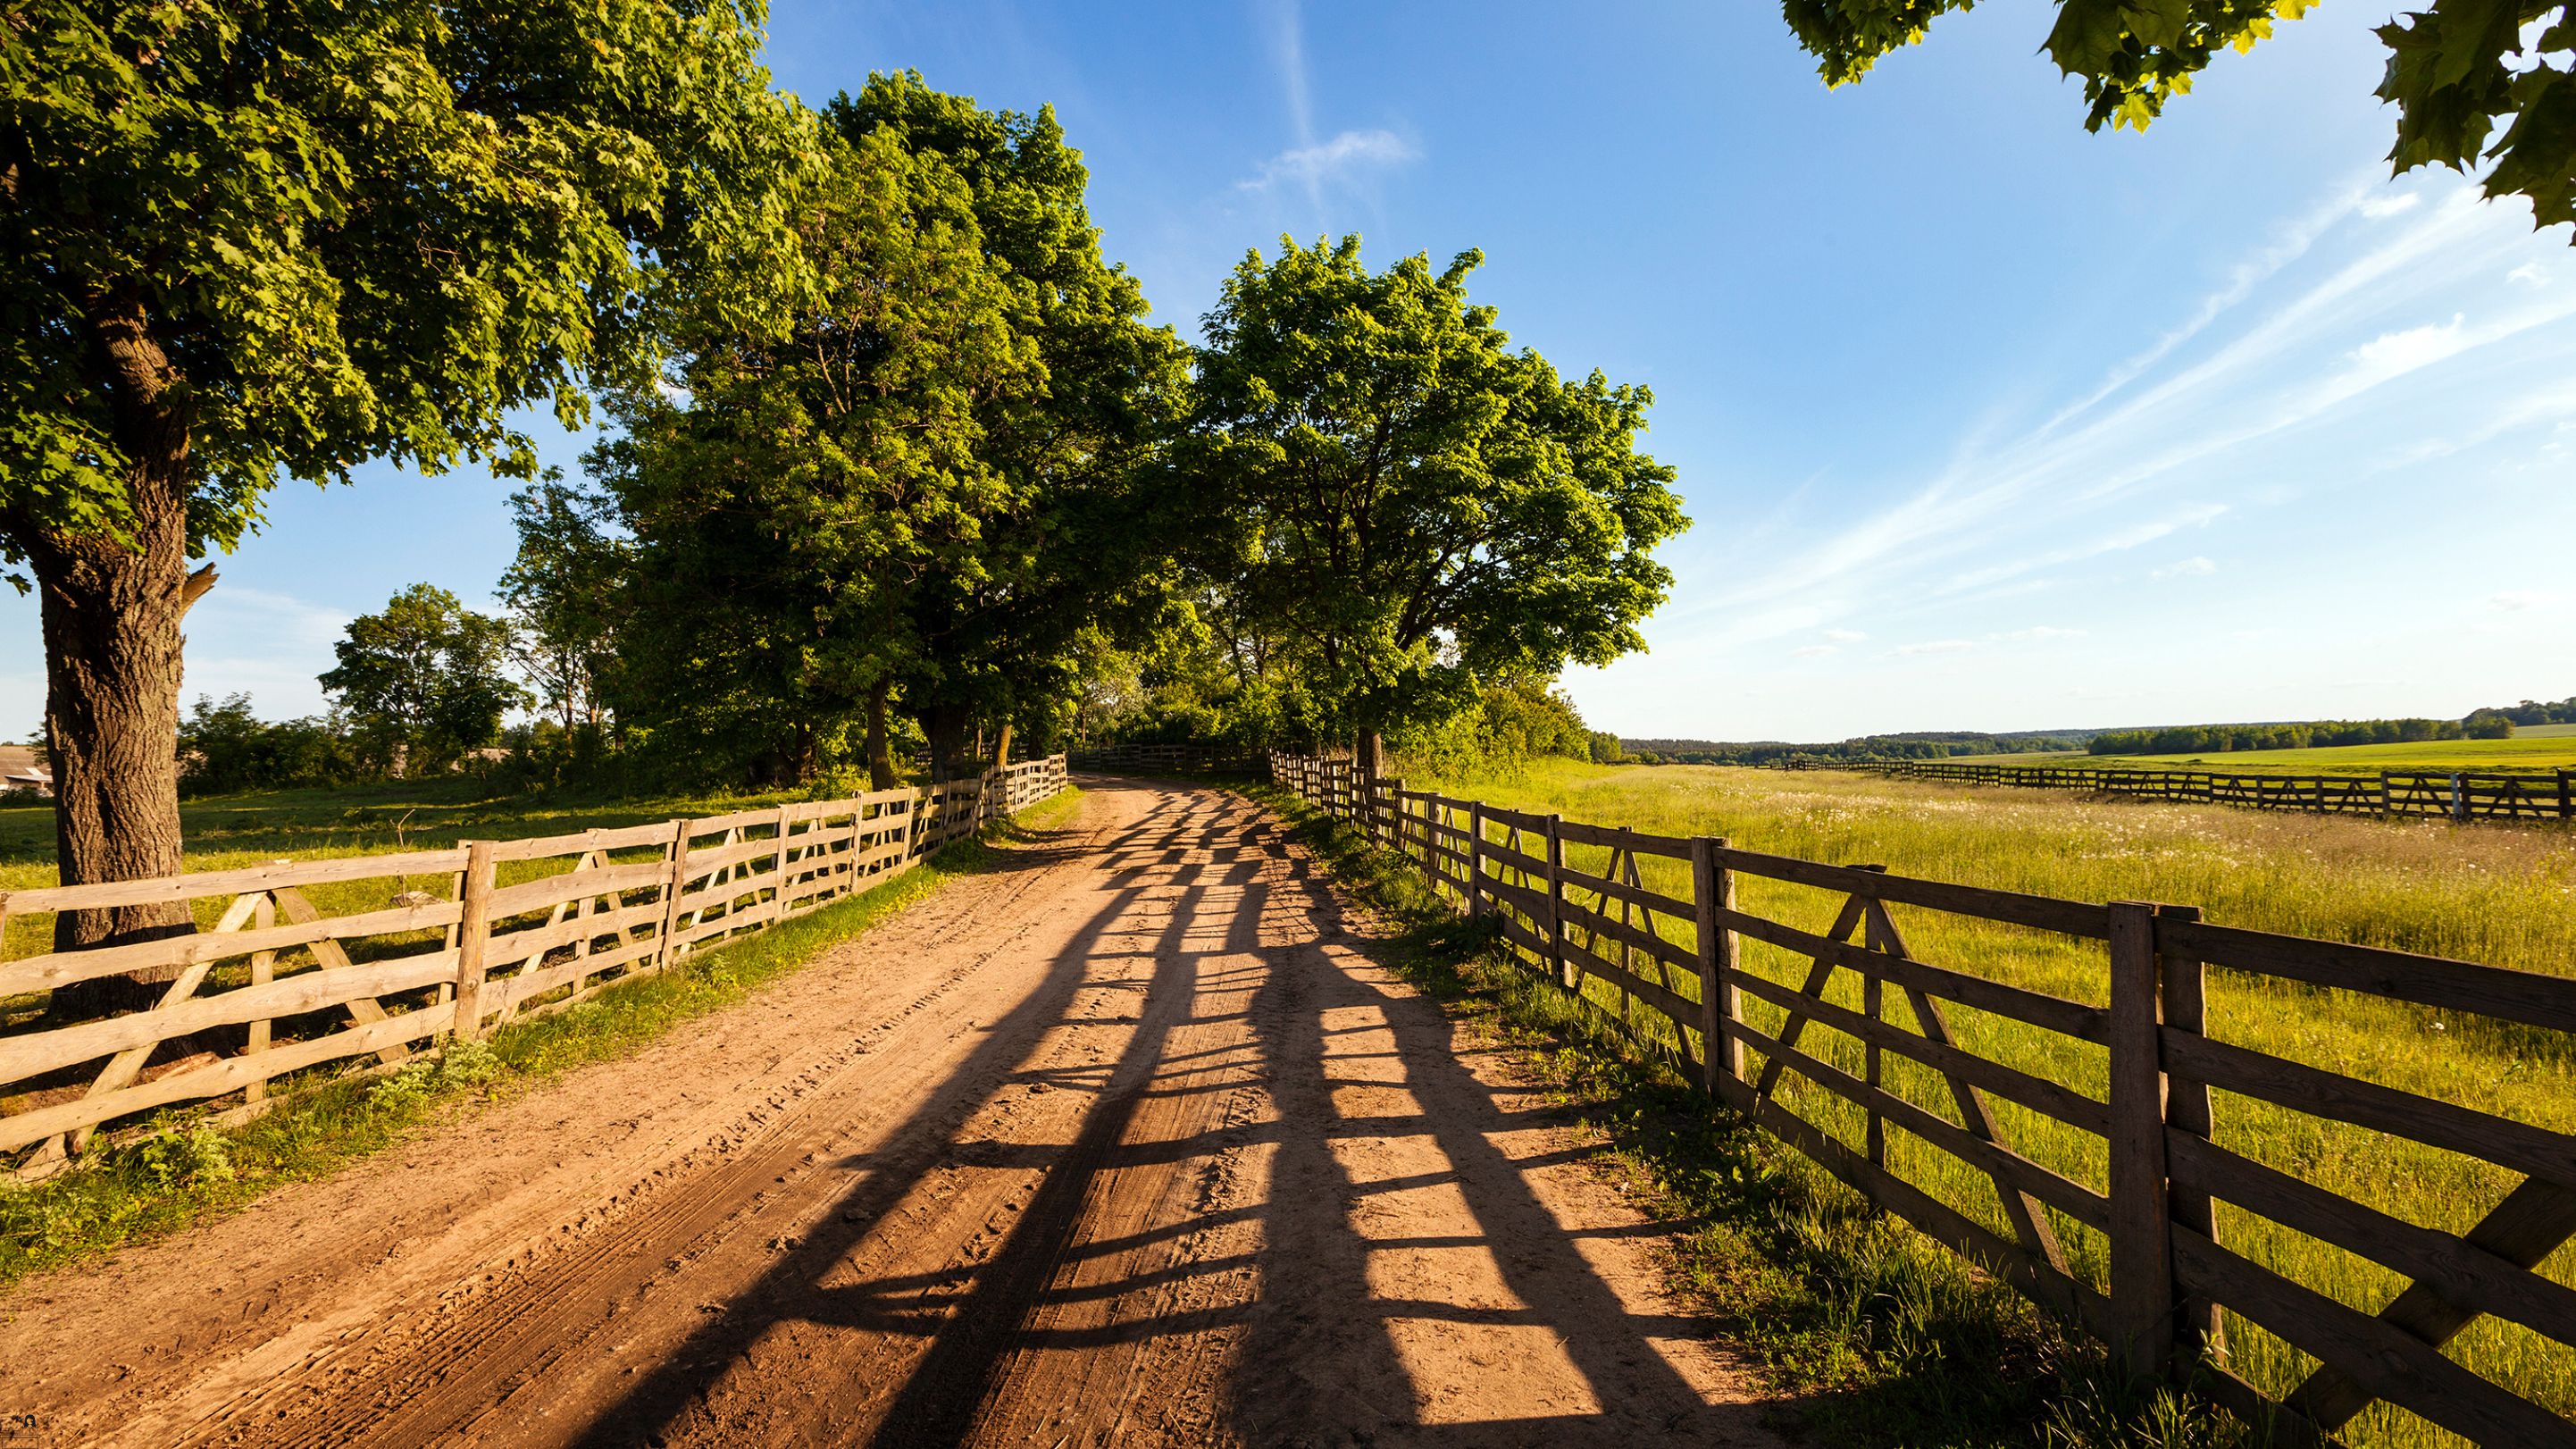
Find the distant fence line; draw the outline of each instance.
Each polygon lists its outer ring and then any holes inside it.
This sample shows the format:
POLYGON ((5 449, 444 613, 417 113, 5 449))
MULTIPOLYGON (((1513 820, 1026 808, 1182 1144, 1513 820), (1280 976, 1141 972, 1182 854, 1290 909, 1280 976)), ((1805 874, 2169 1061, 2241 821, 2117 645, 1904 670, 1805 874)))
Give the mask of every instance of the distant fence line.
POLYGON ((2441 1347, 2488 1313, 2576 1345, 2576 1291, 2534 1270, 2576 1233, 2576 1136, 2222 1041, 2206 1027, 2204 982, 2209 966, 2566 1032, 2576 1031, 2576 980, 2204 922, 2197 908, 2134 902, 2088 903, 1919 879, 1744 850, 1712 837, 1679 838, 1584 824, 1366 778, 1347 760, 1273 754, 1271 779, 1418 865, 1439 893, 1494 923, 1517 959, 1577 994, 1592 977, 1650 1010, 1641 1041, 1842 1181, 2098 1340, 2134 1372, 2176 1378, 2282 1442, 2326 1443, 2374 1401, 2387 1400, 2480 1444, 2576 1445, 2576 1424, 2449 1357, 2441 1347), (2522 1178, 2479 1222, 2458 1235, 2404 1221, 2222 1146, 2215 1092, 2484 1159, 2522 1178), (2070 1000, 1913 956, 1889 908, 1901 905, 2102 945, 2108 1007, 2070 1000), (2221 1243, 2217 1201, 2395 1272, 2411 1284, 2373 1313, 2290 1278, 2221 1243), (1948 1028, 1942 1001, 2102 1049, 2108 1089, 2099 1097, 1966 1049, 1948 1028), (2094 1186, 2014 1151, 1989 1103, 1995 1097, 2101 1139, 2107 1170, 2094 1186), (2276 1400, 2226 1366, 2221 1305, 2318 1361, 2296 1390, 2276 1400), (1890 1168, 1886 1142, 1897 1130, 1991 1178, 1995 1197, 1984 1205, 1942 1200, 1890 1168), (1815 888, 1842 899, 1822 935, 1738 907, 1741 876, 1815 888), (1840 1100, 1844 1126, 1802 1115, 1776 1094, 1785 1071, 1840 1100), (1933 1074, 1938 1111, 1893 1090, 1881 1053, 1933 1074), (2100 1280, 2063 1250, 2059 1222, 2092 1230, 2106 1243, 2100 1280), (1742 965, 1745 938, 1789 952, 1795 987, 1742 965), (1639 860, 1676 862, 1691 882, 1678 897, 1644 885, 1639 860), (1859 1011, 1827 999, 1837 969, 1860 978, 1859 1011), (1780 1014, 1767 1031, 1747 1018, 1747 997, 1780 1014), (1915 1026, 1898 1026, 1886 1000, 1902 993, 1915 1026))
POLYGON ((1258 773, 1265 767, 1266 757, 1263 751, 1189 743, 1143 743, 1075 749, 1068 757, 1071 769, 1174 774, 1225 773, 1258 773))
POLYGON ((2576 819, 2576 770, 2558 769, 2551 773, 2384 771, 2377 776, 2247 774, 2204 771, 2002 765, 1902 760, 1888 761, 1816 762, 1812 767, 1850 769, 1904 779, 2093 791, 2155 801, 2218 803, 2276 810, 2450 819, 2576 819))
POLYGON ((35 1014, 20 1028, 0 1028, 0 1153, 34 1148, 18 1168, 26 1176, 57 1169, 105 1127, 166 1106, 242 1094, 245 1109, 261 1110, 271 1079, 327 1063, 371 1056, 391 1066, 434 1037, 479 1038, 496 1022, 570 1008, 614 982, 656 973, 705 943, 764 929, 901 874, 926 855, 1064 788, 1065 760, 1059 755, 924 787, 533 839, 465 842, 447 849, 270 864, 157 878, 0 892, 0 929, 14 917, 151 902, 225 902, 212 928, 193 935, 0 961, 0 1003, 31 1014, 40 993, 107 976, 178 967, 153 1009, 66 1023, 35 1014), (180 1060, 146 1070, 156 1046, 180 1039, 191 1048, 180 1060), (343 909, 325 914, 315 894, 343 909))

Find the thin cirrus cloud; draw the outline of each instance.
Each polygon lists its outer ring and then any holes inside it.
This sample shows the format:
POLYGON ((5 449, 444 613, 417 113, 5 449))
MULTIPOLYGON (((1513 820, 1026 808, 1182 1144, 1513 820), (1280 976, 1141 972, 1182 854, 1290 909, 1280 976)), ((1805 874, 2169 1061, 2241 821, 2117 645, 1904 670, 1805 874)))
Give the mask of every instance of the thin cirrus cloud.
MULTIPOLYGON (((1772 563, 1704 593, 1673 621, 1677 635, 1715 614, 1706 642, 1721 649, 1761 637, 1748 621, 1768 618, 1778 633, 1807 632, 1863 612, 1893 618, 2015 591, 2076 564, 2195 529, 2231 525, 2230 506, 2205 500, 2221 488, 2253 500, 2251 460, 2297 436, 2303 454, 2320 427, 2358 417, 2356 402, 2459 419, 2475 435, 2492 419, 2520 429, 2576 417, 2576 402, 2545 364, 2517 369, 2515 361, 2551 347, 2576 309, 2576 289, 2495 285, 2532 247, 2528 216, 2481 204, 2471 184, 2441 182, 2404 194, 2421 199, 2397 206, 2350 187, 2285 230, 2141 352, 2112 367, 2106 380, 2031 428, 1976 436, 1945 463, 1877 508, 1772 553, 1772 563), (2502 389, 2462 388, 2457 409, 2431 404, 2424 378, 2486 368, 2509 379, 2502 389), (2538 376, 2549 386, 2515 389, 2511 380, 2538 376), (1789 607, 1822 599, 1830 609, 1789 607), (2474 307, 2460 299, 2483 286, 2474 307)), ((2296 481, 2330 475, 2305 459, 2283 477, 2296 481)))
POLYGON ((1346 130, 1323 142, 1288 149, 1262 163, 1255 175, 1238 183, 1239 189, 1263 192, 1282 185, 1294 185, 1312 194, 1329 182, 1343 180, 1366 170, 1394 167, 1421 158, 1419 149, 1389 130, 1346 130))
POLYGON ((2209 576, 2217 573, 2217 564, 2207 556, 2195 556, 2150 570, 2149 578, 2157 580, 2209 576))

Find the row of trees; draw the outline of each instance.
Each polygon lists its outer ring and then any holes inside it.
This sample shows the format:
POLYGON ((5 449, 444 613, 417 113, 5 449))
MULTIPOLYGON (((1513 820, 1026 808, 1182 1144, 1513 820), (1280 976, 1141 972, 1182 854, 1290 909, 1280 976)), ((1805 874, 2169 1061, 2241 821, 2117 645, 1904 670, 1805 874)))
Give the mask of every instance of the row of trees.
MULTIPOLYGON (((1647 553, 1682 523, 1665 471, 1633 447, 1648 398, 1596 376, 1569 382, 1466 299, 1475 256, 1366 269, 1354 238, 1251 256, 1229 281, 1198 349, 1153 324, 1136 282, 1101 257, 1080 160, 1049 114, 996 113, 892 75, 813 112, 768 87, 756 5, 728 3, 489 11, 419 0, 307 11, 37 0, 15 29, 0 136, 0 221, 16 263, 0 279, 20 340, 0 362, 0 563, 42 598, 61 878, 72 883, 176 872, 182 621, 281 476, 333 483, 375 457, 433 472, 472 462, 531 483, 516 501, 524 544, 501 590, 527 628, 530 693, 552 726, 679 777, 788 785, 854 766, 885 782, 907 718, 951 771, 1078 726, 1086 676, 1126 661, 1230 660, 1227 712, 1241 727, 1369 743, 1483 709, 1489 691, 1627 650, 1669 580, 1647 553), (540 476, 512 415, 533 404, 614 423, 575 480, 540 476)), ((379 724, 410 763, 462 752, 521 688, 489 666, 508 642, 434 590, 413 590, 361 624, 327 678, 358 740, 379 724)), ((61 917, 66 949, 189 931, 185 912, 156 903, 61 917)), ((252 716, 228 700, 188 721, 205 760, 252 716)))
POLYGON ((1938 759, 1960 756, 2069 751, 2084 747, 2084 733, 2027 732, 2001 735, 1978 732, 1952 731, 1869 735, 1828 743, 1798 743, 1777 741, 1725 742, 1679 739, 1633 739, 1625 742, 1629 748, 1663 762, 1771 766, 1797 761, 1836 761, 1896 759, 1938 759))
POLYGON ((2094 755, 2155 755, 2293 749, 2499 737, 2510 733, 2511 723, 2405 718, 2258 724, 2184 726, 2102 732, 2093 736, 2085 747, 2094 755))

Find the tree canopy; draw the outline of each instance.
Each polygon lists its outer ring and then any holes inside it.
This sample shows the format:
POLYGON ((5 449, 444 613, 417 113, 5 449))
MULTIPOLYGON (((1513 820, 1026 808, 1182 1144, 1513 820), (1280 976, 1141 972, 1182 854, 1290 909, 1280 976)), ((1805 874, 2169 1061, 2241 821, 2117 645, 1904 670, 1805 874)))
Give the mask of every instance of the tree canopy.
POLYGON ((455 761, 463 753, 490 745, 499 735, 504 715, 532 701, 507 672, 512 643, 509 626, 502 620, 467 610, 450 591, 418 583, 395 595, 381 612, 353 619, 335 648, 336 666, 319 677, 325 690, 338 698, 361 734, 397 774, 414 774, 455 761))
POLYGON ((1480 683, 1515 675, 1551 678, 1568 663, 1600 664, 1644 646, 1636 625, 1662 600, 1672 578, 1649 551, 1686 526, 1668 469, 1635 448, 1651 395, 1594 374, 1570 383, 1533 350, 1511 350, 1491 308, 1469 302, 1465 281, 1482 256, 1471 251, 1437 272, 1418 254, 1372 274, 1362 262, 1357 237, 1304 246, 1286 238, 1276 259, 1252 253, 1230 277, 1206 323, 1193 416, 1173 461, 1200 513, 1203 564, 1244 614, 1266 623, 1288 647, 1329 732, 1372 734, 1454 715, 1475 704, 1480 683))
MULTIPOLYGON (((523 477, 534 463, 510 416, 533 404, 579 420, 588 386, 650 374, 668 318, 681 308, 764 326, 803 276, 781 196, 818 154, 813 118, 767 85, 757 0, 633 0, 611 5, 502 5, 483 0, 385 0, 381 3, 181 5, 148 0, 23 0, 0 26, 0 300, 11 325, 0 355, 0 573, 40 592, 48 668, 47 730, 57 744, 57 857, 66 883, 170 874, 181 864, 175 758, 183 616, 215 578, 190 560, 239 540, 278 477, 333 481, 377 457, 433 473, 469 458, 523 477)), ((191 930, 184 907, 156 902, 57 918, 65 948, 191 930)))
MULTIPOLYGON (((2389 157, 2397 173, 2436 163, 2464 172, 2486 166, 2482 185, 2489 198, 2520 194, 2531 201, 2538 226, 2576 220, 2576 22, 2564 0, 2433 0, 2423 10, 2405 13, 2377 29, 2391 56, 2377 95, 2398 107, 2397 139, 2389 157)), ((2276 21, 2300 19, 2315 0, 2058 0, 2056 17, 2042 47, 2065 73, 2085 81, 2088 127, 2147 127, 2223 50, 2248 51, 2272 34, 2276 21)), ((1784 0, 1784 14, 1830 85, 1858 80, 1885 54, 1919 40, 1940 15, 1971 8, 1976 0, 1784 0)))
POLYGON ((0 29, 0 243, 17 261, 0 274, 0 304, 16 322, 0 368, 0 546, 16 562, 36 532, 129 533, 150 443, 136 429, 154 411, 183 432, 190 547, 229 546, 258 518, 258 498, 279 475, 330 481, 379 456, 436 471, 467 456, 526 473, 531 458, 507 416, 533 402, 578 419, 587 380, 649 363, 655 318, 680 297, 747 318, 767 314, 796 262, 774 195, 813 155, 811 119, 766 85, 755 4, 711 3, 528 7, 404 0, 359 6, 177 6, 133 0, 33 0, 0 29))

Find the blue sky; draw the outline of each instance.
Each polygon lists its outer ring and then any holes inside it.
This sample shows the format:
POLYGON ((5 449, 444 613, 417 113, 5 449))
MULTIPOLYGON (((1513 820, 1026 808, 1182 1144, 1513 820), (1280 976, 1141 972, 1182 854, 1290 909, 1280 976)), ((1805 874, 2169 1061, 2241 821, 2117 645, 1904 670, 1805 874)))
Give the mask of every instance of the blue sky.
MULTIPOLYGON (((1648 449, 1677 468, 1696 528, 1663 551, 1679 580, 1641 655, 1567 681, 1592 723, 1633 735, 1821 739, 1868 731, 2460 713, 2478 704, 2576 693, 2576 574, 2564 561, 2576 518, 2576 249, 2447 173, 2386 179, 2392 116, 2375 102, 2385 5, 2329 4, 2247 57, 2225 56, 2150 133, 2086 134, 2079 89, 2034 52, 2051 13, 2039 0, 1991 0, 1845 90, 1827 92, 1770 5, 792 4, 772 16, 770 59, 780 85, 817 104, 876 69, 906 68, 997 108, 1052 104, 1087 160, 1106 252, 1138 273, 1161 318, 1192 334, 1227 268, 1280 235, 1363 234, 1371 261, 1482 248, 1474 294, 1560 369, 1650 385, 1657 399, 1648 449)), ((485 605, 513 546, 499 481, 470 475, 421 480, 378 466, 349 489, 287 484, 190 621, 189 694, 249 690, 265 715, 313 712, 341 623, 423 578, 485 605)), ((0 734, 32 728, 42 702, 34 603, 0 596, 0 734)), ((580 443, 536 422, 546 456, 572 468, 580 443)))

